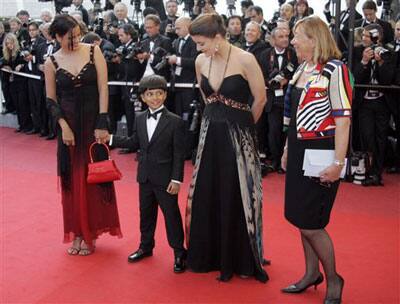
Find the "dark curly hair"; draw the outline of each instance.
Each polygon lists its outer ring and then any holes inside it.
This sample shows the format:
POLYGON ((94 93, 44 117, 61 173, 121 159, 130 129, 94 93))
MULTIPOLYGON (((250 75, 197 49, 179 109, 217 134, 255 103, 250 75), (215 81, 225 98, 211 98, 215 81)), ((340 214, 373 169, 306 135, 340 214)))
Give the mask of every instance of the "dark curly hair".
POLYGON ((63 36, 73 29, 78 26, 79 28, 79 23, 71 16, 64 14, 60 14, 62 15, 57 15, 54 19, 49 28, 49 33, 51 37, 55 39, 56 35, 63 36))

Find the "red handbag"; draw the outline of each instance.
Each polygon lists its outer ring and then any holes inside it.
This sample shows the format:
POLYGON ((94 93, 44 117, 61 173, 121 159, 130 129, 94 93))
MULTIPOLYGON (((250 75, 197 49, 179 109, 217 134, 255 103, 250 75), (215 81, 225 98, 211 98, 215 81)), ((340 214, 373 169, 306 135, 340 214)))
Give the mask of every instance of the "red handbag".
POLYGON ((101 144, 107 149, 108 159, 102 161, 94 162, 93 157, 93 148, 96 143, 96 141, 90 145, 89 151, 90 157, 90 163, 88 164, 88 168, 87 183, 92 184, 111 182, 116 180, 120 180, 122 178, 122 174, 116 166, 115 162, 111 159, 110 154, 110 150, 106 144, 101 144))

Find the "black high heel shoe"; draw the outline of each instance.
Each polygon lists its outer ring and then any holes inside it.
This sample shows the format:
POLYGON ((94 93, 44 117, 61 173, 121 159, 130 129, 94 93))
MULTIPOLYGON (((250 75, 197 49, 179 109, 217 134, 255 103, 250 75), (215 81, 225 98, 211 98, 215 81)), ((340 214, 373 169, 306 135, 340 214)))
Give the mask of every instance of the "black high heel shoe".
MULTIPOLYGON (((296 284, 293 284, 280 290, 284 293, 301 293, 313 285, 314 285, 314 289, 317 289, 317 285, 321 284, 324 280, 322 273, 320 273, 318 277, 315 281, 308 284, 302 288, 297 287, 296 284)), ((331 304, 333 303, 329 303, 327 304, 331 304)))
POLYGON ((344 284, 344 279, 339 275, 338 275, 341 285, 340 295, 339 298, 334 298, 328 299, 330 298, 325 298, 324 303, 325 304, 341 304, 342 302, 342 295, 344 284))

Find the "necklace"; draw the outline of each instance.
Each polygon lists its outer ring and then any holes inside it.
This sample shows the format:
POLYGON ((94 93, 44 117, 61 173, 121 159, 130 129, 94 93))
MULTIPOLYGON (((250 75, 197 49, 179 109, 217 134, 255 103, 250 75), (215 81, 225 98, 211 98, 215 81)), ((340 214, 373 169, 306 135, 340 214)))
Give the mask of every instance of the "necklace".
POLYGON ((316 67, 316 64, 312 65, 314 66, 309 67, 308 64, 308 62, 305 66, 303 71, 308 74, 312 73, 316 67))

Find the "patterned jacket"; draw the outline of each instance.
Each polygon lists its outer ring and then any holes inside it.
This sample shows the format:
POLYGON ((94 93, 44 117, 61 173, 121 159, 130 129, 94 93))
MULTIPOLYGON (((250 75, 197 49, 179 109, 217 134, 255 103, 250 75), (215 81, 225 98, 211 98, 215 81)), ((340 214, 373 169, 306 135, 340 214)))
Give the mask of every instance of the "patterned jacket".
MULTIPOLYGON (((334 136, 336 127, 334 117, 351 117, 351 105, 353 93, 353 77, 345 64, 339 60, 330 60, 324 65, 318 64, 315 71, 310 77, 305 86, 301 95, 297 111, 296 121, 297 137, 300 139, 315 139, 323 137, 330 137, 334 136)), ((300 65, 289 84, 285 97, 284 114, 284 128, 286 131, 289 125, 292 111, 290 102, 291 90, 299 78, 305 67, 306 63, 300 65)))

